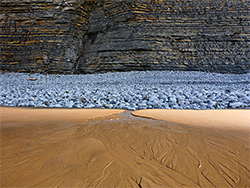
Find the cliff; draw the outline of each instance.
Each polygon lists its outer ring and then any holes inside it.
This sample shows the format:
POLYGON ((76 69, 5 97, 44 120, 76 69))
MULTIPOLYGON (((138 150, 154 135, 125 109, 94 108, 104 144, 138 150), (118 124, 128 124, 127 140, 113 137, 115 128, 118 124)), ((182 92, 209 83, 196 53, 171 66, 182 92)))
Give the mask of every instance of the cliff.
POLYGON ((0 0, 0 23, 1 27, 0 34, 0 54, 1 70, 24 72, 63 73, 91 73, 113 71, 148 70, 193 70, 228 73, 245 73, 250 71, 250 6, 247 0, 175 0, 96 0, 0 0))

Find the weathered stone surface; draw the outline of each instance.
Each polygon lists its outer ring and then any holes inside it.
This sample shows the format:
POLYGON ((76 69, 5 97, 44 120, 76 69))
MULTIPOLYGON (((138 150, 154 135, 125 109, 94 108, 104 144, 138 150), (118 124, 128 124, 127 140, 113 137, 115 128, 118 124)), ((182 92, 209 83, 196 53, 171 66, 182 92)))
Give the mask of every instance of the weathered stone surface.
POLYGON ((1 22, 0 40, 1 48, 1 69, 10 71, 29 72, 69 73, 73 73, 77 66, 77 58, 81 56, 81 51, 84 45, 83 41, 84 33, 87 30, 86 23, 88 9, 87 2, 84 4, 77 0, 70 1, 56 0, 1 0, 0 4, 1 22))
POLYGON ((30 72, 67 73, 91 73, 113 71, 146 70, 196 70, 227 73, 244 73, 250 71, 250 6, 247 0, 193 0, 184 1, 178 0, 174 1, 168 0, 79 0, 1 0, 0 5, 0 42, 1 48, 0 55, 1 69, 9 71, 30 72))

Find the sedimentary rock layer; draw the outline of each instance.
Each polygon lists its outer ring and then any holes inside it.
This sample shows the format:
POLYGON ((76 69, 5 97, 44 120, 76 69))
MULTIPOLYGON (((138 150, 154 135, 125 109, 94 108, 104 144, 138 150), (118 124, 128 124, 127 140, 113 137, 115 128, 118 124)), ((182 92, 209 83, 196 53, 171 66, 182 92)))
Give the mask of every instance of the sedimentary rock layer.
POLYGON ((72 73, 76 68, 77 58, 81 56, 81 51, 83 48, 83 43, 84 31, 87 31, 86 23, 88 7, 78 1, 70 1, 36 0, 30 1, 18 0, 4 1, 6 0, 0 2, 1 21, 1 64, 2 69, 11 71, 30 72, 68 73, 72 73))
POLYGON ((31 1, 19 0, 2 0, 0 6, 1 28, 0 32, 1 52, 1 70, 25 72, 73 73, 89 73, 113 71, 148 70, 197 70, 215 72, 240 73, 249 72, 250 68, 249 56, 250 32, 250 14, 248 1, 211 0, 193 1, 131 0, 103 0, 99 1, 91 0, 35 0, 31 1))

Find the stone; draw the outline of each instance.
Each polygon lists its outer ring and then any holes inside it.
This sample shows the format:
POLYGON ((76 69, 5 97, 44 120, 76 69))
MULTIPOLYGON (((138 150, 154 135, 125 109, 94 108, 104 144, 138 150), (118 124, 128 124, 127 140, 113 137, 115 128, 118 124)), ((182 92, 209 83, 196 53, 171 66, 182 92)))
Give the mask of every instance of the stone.
POLYGON ((56 108, 60 108, 63 107, 59 104, 55 104, 54 107, 56 108))
POLYGON ((136 108, 132 107, 128 107, 127 110, 131 110, 132 111, 136 110, 136 108))
POLYGON ((105 108, 109 108, 109 105, 107 104, 103 104, 104 109, 105 108))
POLYGON ((244 103, 240 102, 231 102, 233 103, 229 103, 229 107, 236 108, 244 107, 244 103))
POLYGON ((35 105, 34 101, 30 101, 28 105, 30 107, 34 107, 35 105))
POLYGON ((117 103, 116 102, 115 100, 110 100, 109 103, 113 105, 117 103))
POLYGON ((66 103, 66 107, 71 108, 73 107, 74 103, 73 101, 70 101, 66 103))
POLYGON ((148 101, 147 104, 149 106, 154 107, 156 105, 156 101, 148 101))

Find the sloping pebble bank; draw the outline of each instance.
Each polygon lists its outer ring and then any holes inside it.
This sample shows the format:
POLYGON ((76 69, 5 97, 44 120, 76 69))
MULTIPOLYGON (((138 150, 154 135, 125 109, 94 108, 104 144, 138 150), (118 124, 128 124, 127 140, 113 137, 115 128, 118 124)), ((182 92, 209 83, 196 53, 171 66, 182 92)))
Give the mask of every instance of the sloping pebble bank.
POLYGON ((0 106, 37 107, 66 108, 115 108, 132 110, 157 108, 164 109, 213 109, 250 108, 250 73, 239 75, 198 72, 148 71, 142 72, 123 72, 99 74, 73 75, 50 75, 19 73, 1 73, 0 76, 1 81, 0 106))

